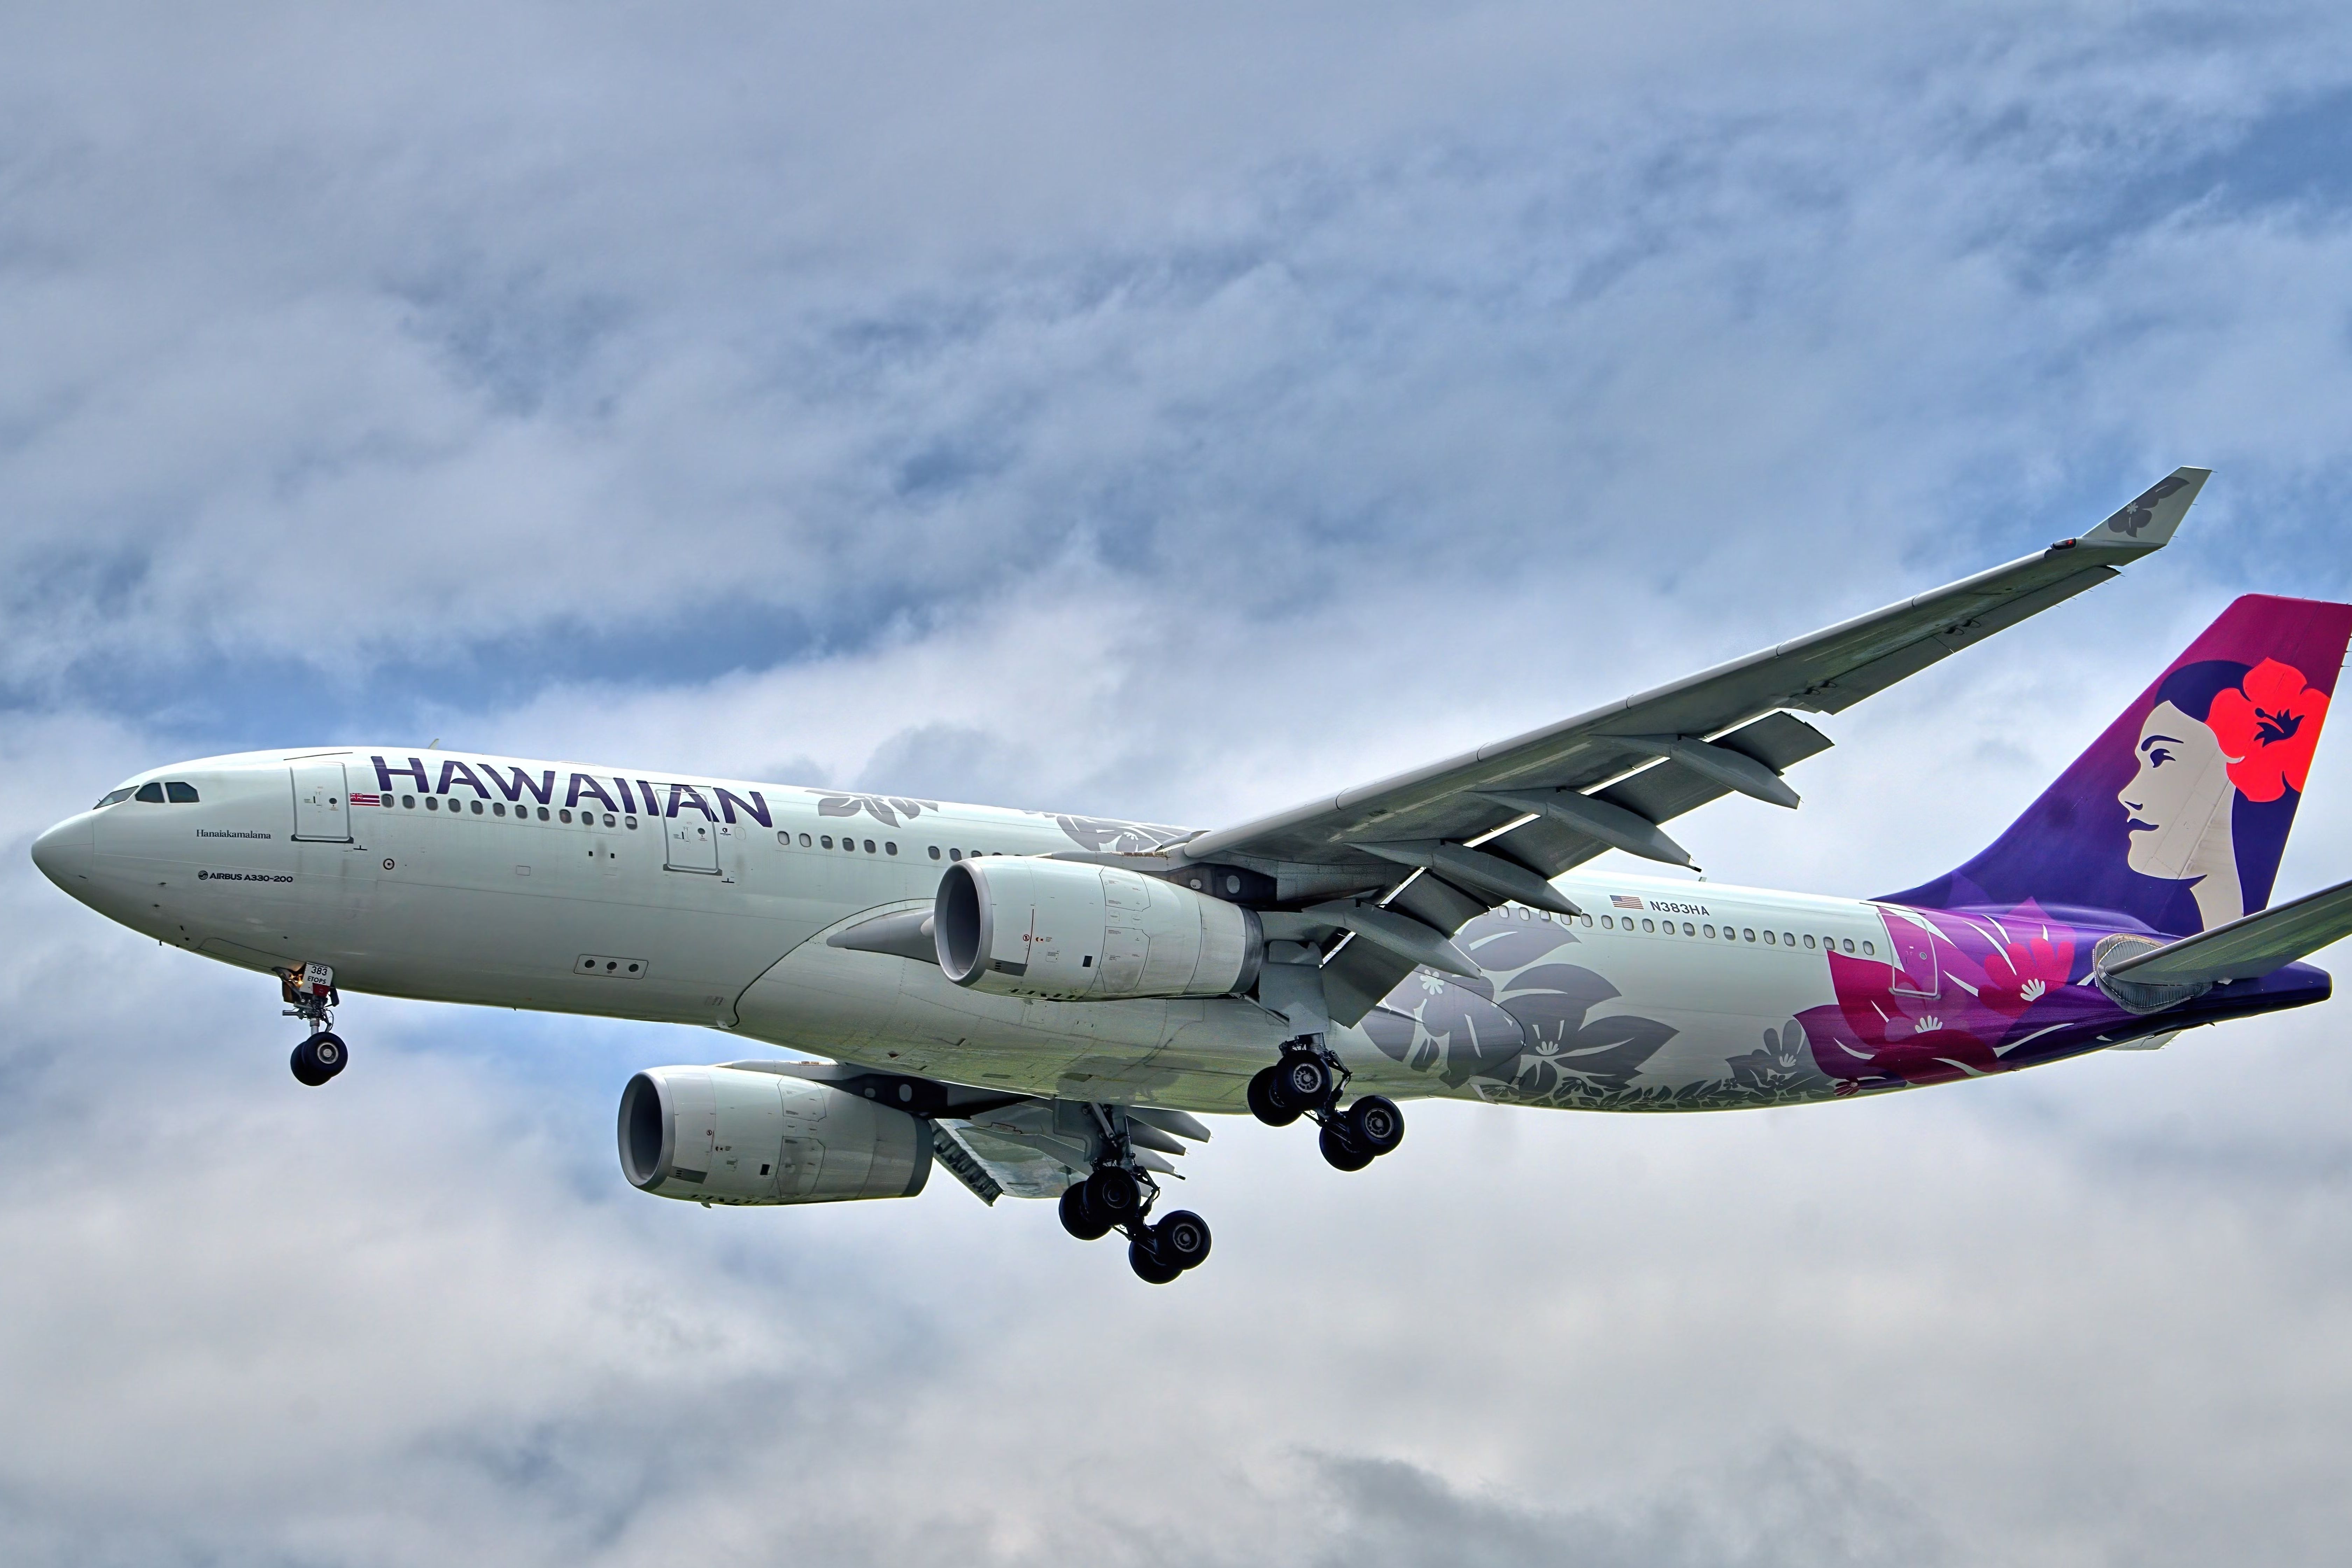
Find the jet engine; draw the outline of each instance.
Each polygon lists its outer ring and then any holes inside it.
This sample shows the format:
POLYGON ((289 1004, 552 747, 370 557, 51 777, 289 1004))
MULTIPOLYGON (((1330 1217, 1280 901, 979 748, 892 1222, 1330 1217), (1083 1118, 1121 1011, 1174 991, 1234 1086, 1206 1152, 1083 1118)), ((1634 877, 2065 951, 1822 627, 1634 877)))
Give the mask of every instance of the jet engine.
POLYGON ((783 1205, 916 1195, 927 1183, 934 1147, 929 1126, 904 1111, 825 1086, 774 1073, 728 1067, 662 1067, 639 1071, 625 1087, 618 1114, 619 1154, 624 1173, 637 1189, 660 1196, 736 1205, 783 1205))
POLYGON ((1027 856, 966 859, 948 868, 937 892, 931 922, 940 967, 951 981, 981 991, 1076 1001, 1226 995, 1255 985, 1265 945, 1261 923, 1255 910, 1122 868, 1027 856))

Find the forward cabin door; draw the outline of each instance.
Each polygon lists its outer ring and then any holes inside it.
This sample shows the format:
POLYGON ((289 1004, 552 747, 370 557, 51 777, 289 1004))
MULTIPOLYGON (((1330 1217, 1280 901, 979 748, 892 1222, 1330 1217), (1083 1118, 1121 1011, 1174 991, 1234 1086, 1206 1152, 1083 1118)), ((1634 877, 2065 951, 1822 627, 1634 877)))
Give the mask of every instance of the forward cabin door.
POLYGON ((350 843, 352 837, 344 764, 340 762, 303 762, 290 765, 294 809, 294 840, 350 843))

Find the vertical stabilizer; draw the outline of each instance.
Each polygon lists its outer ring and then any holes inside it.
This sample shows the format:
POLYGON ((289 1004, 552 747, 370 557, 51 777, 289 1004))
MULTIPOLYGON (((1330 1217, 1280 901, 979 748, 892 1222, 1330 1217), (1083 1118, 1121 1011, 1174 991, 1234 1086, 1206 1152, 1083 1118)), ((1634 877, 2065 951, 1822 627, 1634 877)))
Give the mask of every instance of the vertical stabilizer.
POLYGON ((1947 876, 1886 900, 1930 908, 2009 907, 2024 902, 2110 911, 2160 932, 2184 934, 2207 930, 2266 907, 2352 631, 2352 605, 2252 595, 2232 603, 1991 846, 1947 876))

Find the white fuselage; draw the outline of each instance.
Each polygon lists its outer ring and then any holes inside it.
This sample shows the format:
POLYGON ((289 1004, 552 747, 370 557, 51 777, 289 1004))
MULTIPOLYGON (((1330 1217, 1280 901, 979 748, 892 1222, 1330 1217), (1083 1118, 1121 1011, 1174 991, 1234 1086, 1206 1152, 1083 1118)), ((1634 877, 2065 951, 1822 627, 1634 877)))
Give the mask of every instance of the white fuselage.
MULTIPOLYGON (((86 904, 158 940, 257 971, 322 962, 349 991, 703 1026, 877 1068, 1041 1095, 1223 1112, 1241 1109, 1245 1083, 1292 1029, 1246 998, 1068 1003, 984 994, 951 984, 934 964, 828 945, 824 938, 874 914, 928 906, 951 858, 1129 847, 1116 824, 1053 815, 438 752, 354 749, 215 757, 141 775, 188 785, 194 802, 122 800, 68 820, 42 838, 43 867, 86 904)), ((1583 921, 1510 906, 1467 927, 1460 941, 1475 953, 1495 952, 1512 927, 1548 928, 1593 990, 1592 1020, 1620 1013, 1668 1031, 1630 1089, 1711 1081, 1805 1010, 1836 1001, 1821 942, 1862 956, 1892 955, 1885 914, 1869 903, 1615 874, 1561 879, 1583 921)), ((1400 1095, 1513 1099, 1507 1087, 1434 1063, 1426 1042, 1381 1041, 1361 1026, 1332 1041, 1361 1087, 1400 1095)), ((1463 984, 1421 971, 1399 989, 1421 996, 1463 984)))

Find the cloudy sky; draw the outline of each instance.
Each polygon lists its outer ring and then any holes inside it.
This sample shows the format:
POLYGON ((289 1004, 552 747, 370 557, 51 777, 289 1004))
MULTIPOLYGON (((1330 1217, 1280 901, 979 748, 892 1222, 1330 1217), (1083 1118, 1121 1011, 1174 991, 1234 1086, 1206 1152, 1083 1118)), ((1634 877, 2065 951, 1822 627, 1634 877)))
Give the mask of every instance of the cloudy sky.
MULTIPOLYGON (((1675 827, 1717 878, 1864 896, 1922 881, 1976 849, 2234 594, 2352 592, 2352 23, 2322 5, 1999 4, 923 5, 11 7, 0 15, 0 1559, 25 1564, 1314 1563, 1327 1565, 2333 1563, 2352 1523, 2352 1002, 2016 1078, 1851 1106, 1647 1120, 1424 1108, 1401 1156, 1342 1178, 1299 1136, 1230 1121, 1187 1164, 1218 1256, 1158 1291, 1027 1204, 985 1211, 944 1178, 915 1202, 743 1214, 648 1201, 614 1169, 612 1106, 635 1067, 739 1054, 714 1035, 351 999, 354 1068, 324 1092, 293 1084, 273 987, 109 927, 31 871, 30 835, 150 763, 259 745, 424 742, 1216 826, 1579 710, 2074 534, 2179 462, 2217 470, 2177 546, 2121 581, 1836 719, 1793 816, 1734 798, 1675 827)), ((2352 877, 2352 741, 2324 743, 2280 892, 2352 877)))

